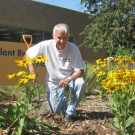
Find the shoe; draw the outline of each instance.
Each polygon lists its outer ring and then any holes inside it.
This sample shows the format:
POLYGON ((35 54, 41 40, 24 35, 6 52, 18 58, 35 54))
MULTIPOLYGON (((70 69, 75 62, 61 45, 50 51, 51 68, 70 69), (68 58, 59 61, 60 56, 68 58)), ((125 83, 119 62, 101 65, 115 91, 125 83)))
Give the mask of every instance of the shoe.
POLYGON ((65 119, 64 117, 65 122, 73 122, 74 120, 74 116, 72 116, 67 113, 65 113, 65 119))

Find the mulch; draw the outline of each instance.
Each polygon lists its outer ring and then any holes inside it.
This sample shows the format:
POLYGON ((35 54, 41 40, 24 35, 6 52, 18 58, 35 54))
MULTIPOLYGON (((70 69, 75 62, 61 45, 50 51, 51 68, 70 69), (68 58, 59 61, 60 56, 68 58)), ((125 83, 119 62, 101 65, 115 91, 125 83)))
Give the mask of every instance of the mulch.
MULTIPOLYGON (((111 109, 105 106, 105 105, 110 103, 101 99, 100 98, 99 100, 97 95, 89 95, 91 96, 87 96, 87 100, 85 102, 81 102, 77 108, 76 109, 76 116, 74 122, 69 122, 65 123, 64 120, 64 115, 62 114, 60 115, 54 114, 47 110, 43 112, 40 114, 42 117, 40 121, 53 126, 59 127, 62 130, 58 131, 51 131, 51 135, 115 135, 113 132, 115 131, 109 127, 108 124, 111 124, 113 121, 114 116, 111 109)), ((36 114, 34 110, 33 112, 29 113, 31 117, 36 118, 36 114)), ((45 95, 42 95, 41 97, 41 101, 45 99, 46 98, 45 95)))
MULTIPOLYGON (((40 122, 43 122, 52 126, 58 127, 62 130, 56 131, 51 131, 50 135, 115 135, 117 134, 113 133, 115 131, 109 127, 108 124, 111 124, 113 121, 114 116, 111 109, 105 106, 105 105, 110 103, 101 99, 100 98, 99 100, 97 95, 91 95, 89 96, 88 96, 86 101, 80 103, 78 107, 76 109, 76 116, 74 122, 69 122, 65 123, 64 120, 64 115, 62 114, 60 115, 54 114, 47 110, 43 111, 39 114, 43 117, 40 120, 40 122)), ((6 107, 7 109, 9 103, 7 102, 5 103, 0 103, 0 107, 4 108, 6 111, 6 107)), ((30 112, 30 117, 35 118, 36 120, 37 116, 35 111, 30 112)), ((42 95, 41 96, 41 102, 44 101, 46 101, 46 95, 44 94, 42 95)), ((10 102, 14 105, 15 105, 15 102, 10 102)))

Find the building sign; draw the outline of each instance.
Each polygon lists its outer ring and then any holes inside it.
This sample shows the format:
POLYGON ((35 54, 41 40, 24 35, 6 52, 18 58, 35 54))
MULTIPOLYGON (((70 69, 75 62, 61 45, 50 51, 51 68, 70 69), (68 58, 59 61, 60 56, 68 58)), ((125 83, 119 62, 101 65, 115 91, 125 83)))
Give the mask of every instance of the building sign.
MULTIPOLYGON (((20 71, 26 71, 26 70, 28 71, 29 70, 23 67, 17 66, 17 63, 15 63, 15 60, 23 60, 23 56, 24 56, 27 49, 27 47, 25 43, 6 42, 0 41, 0 86, 4 86, 15 85, 17 84, 16 78, 8 79, 7 75, 12 75, 10 74, 18 73, 20 71)), ((43 63, 38 64, 37 62, 36 67, 40 66, 39 71, 38 78, 39 76, 38 84, 45 84, 45 77, 46 71, 45 64, 43 63)))

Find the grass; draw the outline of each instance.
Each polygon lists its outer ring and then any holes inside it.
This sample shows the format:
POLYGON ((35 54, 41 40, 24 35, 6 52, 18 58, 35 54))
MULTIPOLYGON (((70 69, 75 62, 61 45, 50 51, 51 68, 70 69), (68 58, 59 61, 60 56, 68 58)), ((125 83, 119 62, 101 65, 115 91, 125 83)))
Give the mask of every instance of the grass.
MULTIPOLYGON (((11 101, 15 101, 19 98, 18 97, 22 95, 24 90, 24 87, 15 88, 15 86, 0 86, 0 102, 2 102, 9 101, 7 102, 11 101)), ((45 85, 39 85, 39 90, 40 94, 45 94, 46 93, 46 89, 45 85)), ((34 94, 36 96, 37 96, 37 92, 35 89, 34 94)))
POLYGON ((84 61, 84 73, 85 73, 83 77, 87 87, 86 92, 88 94, 94 93, 92 94, 96 93, 94 91, 95 88, 96 90, 98 83, 97 85, 96 79, 96 75, 92 73, 93 69, 93 67, 95 64, 96 63, 87 62, 89 61, 84 61))

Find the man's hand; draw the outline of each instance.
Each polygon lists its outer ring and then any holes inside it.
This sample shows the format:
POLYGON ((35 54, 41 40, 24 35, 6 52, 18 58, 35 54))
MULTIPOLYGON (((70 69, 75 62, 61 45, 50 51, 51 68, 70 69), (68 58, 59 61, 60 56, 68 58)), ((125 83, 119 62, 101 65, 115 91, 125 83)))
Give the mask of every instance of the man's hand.
POLYGON ((66 78, 66 79, 60 81, 59 86, 64 87, 65 87, 69 84, 70 80, 66 78))
MULTIPOLYGON (((84 74, 84 69, 80 69, 82 70, 79 70, 75 72, 70 76, 69 77, 73 80, 74 80, 79 77, 82 77, 84 74)), ((59 86, 64 87, 65 87, 69 84, 70 80, 67 78, 65 79, 60 81, 59 86)))
POLYGON ((32 81, 34 84, 36 82, 37 78, 33 78, 32 81))
MULTIPOLYGON (((28 66, 30 74, 36 74, 35 68, 33 62, 32 64, 28 64, 28 66)), ((34 78, 33 77, 32 82, 35 83, 38 77, 36 75, 36 78, 34 78)), ((26 60, 29 56, 26 50, 26 60)))

